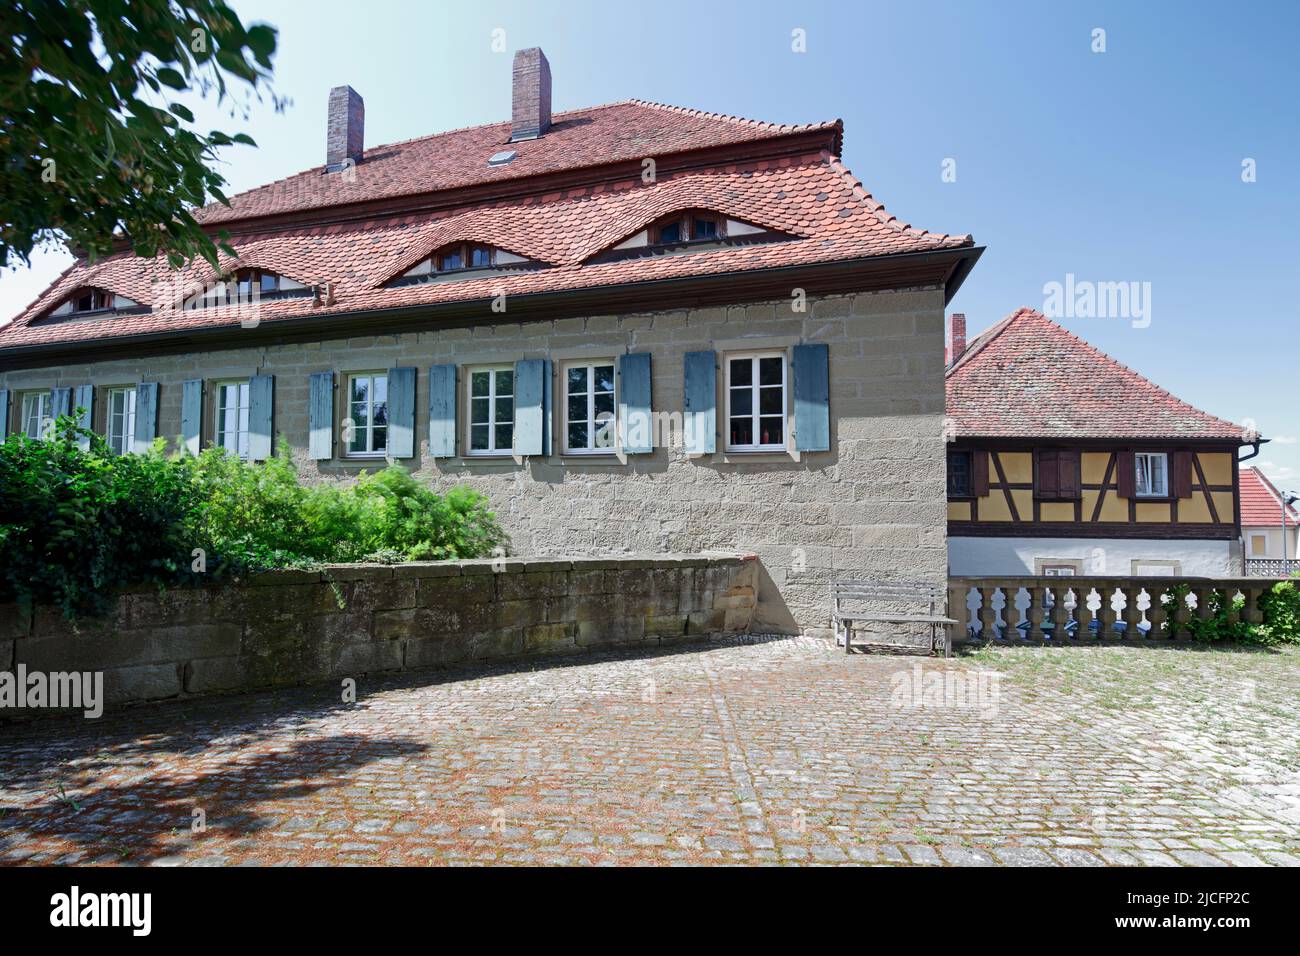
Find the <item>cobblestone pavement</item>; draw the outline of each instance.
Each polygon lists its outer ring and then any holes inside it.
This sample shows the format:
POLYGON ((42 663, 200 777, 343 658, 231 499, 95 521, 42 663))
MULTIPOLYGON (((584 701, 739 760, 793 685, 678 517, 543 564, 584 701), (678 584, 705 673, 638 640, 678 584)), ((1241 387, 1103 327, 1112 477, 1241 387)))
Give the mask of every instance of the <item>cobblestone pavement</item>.
POLYGON ((996 648, 946 661, 844 654, 818 641, 759 639, 654 656, 591 657, 514 670, 457 671, 359 682, 359 702, 345 705, 335 685, 137 708, 95 721, 56 719, 0 726, 0 861, 8 863, 266 864, 679 863, 739 862, 1086 865, 1171 864, 1298 864, 1300 858, 1300 746, 1296 735, 1300 654, 1160 648, 996 648), (192 833, 198 810, 206 830, 192 833))

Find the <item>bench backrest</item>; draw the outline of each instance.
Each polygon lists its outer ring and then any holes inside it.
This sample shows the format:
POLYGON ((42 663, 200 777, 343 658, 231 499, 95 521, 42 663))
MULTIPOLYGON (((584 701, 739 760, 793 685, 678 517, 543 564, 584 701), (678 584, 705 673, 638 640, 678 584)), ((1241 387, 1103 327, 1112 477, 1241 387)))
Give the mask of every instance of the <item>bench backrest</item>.
POLYGON ((925 605, 932 614, 946 605, 946 584, 939 585, 920 582, 882 580, 878 581, 841 581, 832 583, 832 592, 836 610, 840 610, 845 602, 862 602, 899 605, 925 605))

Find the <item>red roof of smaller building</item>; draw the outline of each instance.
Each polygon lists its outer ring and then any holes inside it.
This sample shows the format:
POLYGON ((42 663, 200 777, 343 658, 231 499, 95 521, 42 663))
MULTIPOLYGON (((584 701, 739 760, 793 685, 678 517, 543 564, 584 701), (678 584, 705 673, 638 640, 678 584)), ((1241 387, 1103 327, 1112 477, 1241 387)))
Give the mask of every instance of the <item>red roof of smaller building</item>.
MULTIPOLYGON (((1241 526, 1280 526, 1282 509, 1281 497, 1277 489, 1258 468, 1253 466, 1240 470, 1240 486, 1241 526)), ((1293 526, 1300 521, 1300 515, 1294 507, 1287 507, 1287 522, 1293 526)))
POLYGON ((1210 415, 1181 400, 1033 309, 1021 308, 974 339, 946 373, 946 410, 958 437, 1090 438, 1111 439, 1199 439, 1253 441, 1242 426, 1210 415))

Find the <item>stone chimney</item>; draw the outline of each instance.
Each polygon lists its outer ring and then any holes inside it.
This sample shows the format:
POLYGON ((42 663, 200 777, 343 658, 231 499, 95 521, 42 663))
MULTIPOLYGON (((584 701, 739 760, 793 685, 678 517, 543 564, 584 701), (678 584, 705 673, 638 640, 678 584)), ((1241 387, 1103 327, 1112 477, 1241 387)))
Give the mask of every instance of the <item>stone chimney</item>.
POLYGON ((516 51, 513 64, 511 141, 534 139, 545 134, 551 123, 551 76, 549 64, 540 47, 516 51))
POLYGON ((962 355, 966 349, 966 316, 962 313, 953 313, 950 322, 948 353, 948 365, 955 364, 962 355))
POLYGON ((329 97, 327 119, 327 143, 326 172, 333 172, 344 168, 348 159, 357 164, 361 161, 364 148, 364 103, 362 97, 348 85, 332 88, 329 97))

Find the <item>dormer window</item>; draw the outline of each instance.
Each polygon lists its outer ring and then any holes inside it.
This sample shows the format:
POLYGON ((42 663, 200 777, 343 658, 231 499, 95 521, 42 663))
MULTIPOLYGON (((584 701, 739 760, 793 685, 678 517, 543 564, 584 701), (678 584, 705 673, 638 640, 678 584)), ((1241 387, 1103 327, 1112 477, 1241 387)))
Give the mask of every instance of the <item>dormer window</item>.
POLYGON ((648 229, 648 244, 653 245, 669 245, 683 242, 716 240, 726 235, 726 220, 718 215, 702 211, 689 211, 674 214, 659 221, 648 229))
POLYGON ((102 289, 90 288, 80 290, 48 314, 50 318, 63 318, 139 308, 139 304, 132 300, 102 289))
POLYGON ((458 241, 442 247, 406 270, 401 275, 390 281, 389 285, 403 285, 489 270, 500 271, 535 266, 533 261, 487 244, 467 241, 458 241))
POLYGON ((186 300, 185 309, 204 309, 246 304, 265 299, 284 298, 311 294, 310 287, 267 269, 249 268, 239 270, 229 277, 212 283, 186 300))

